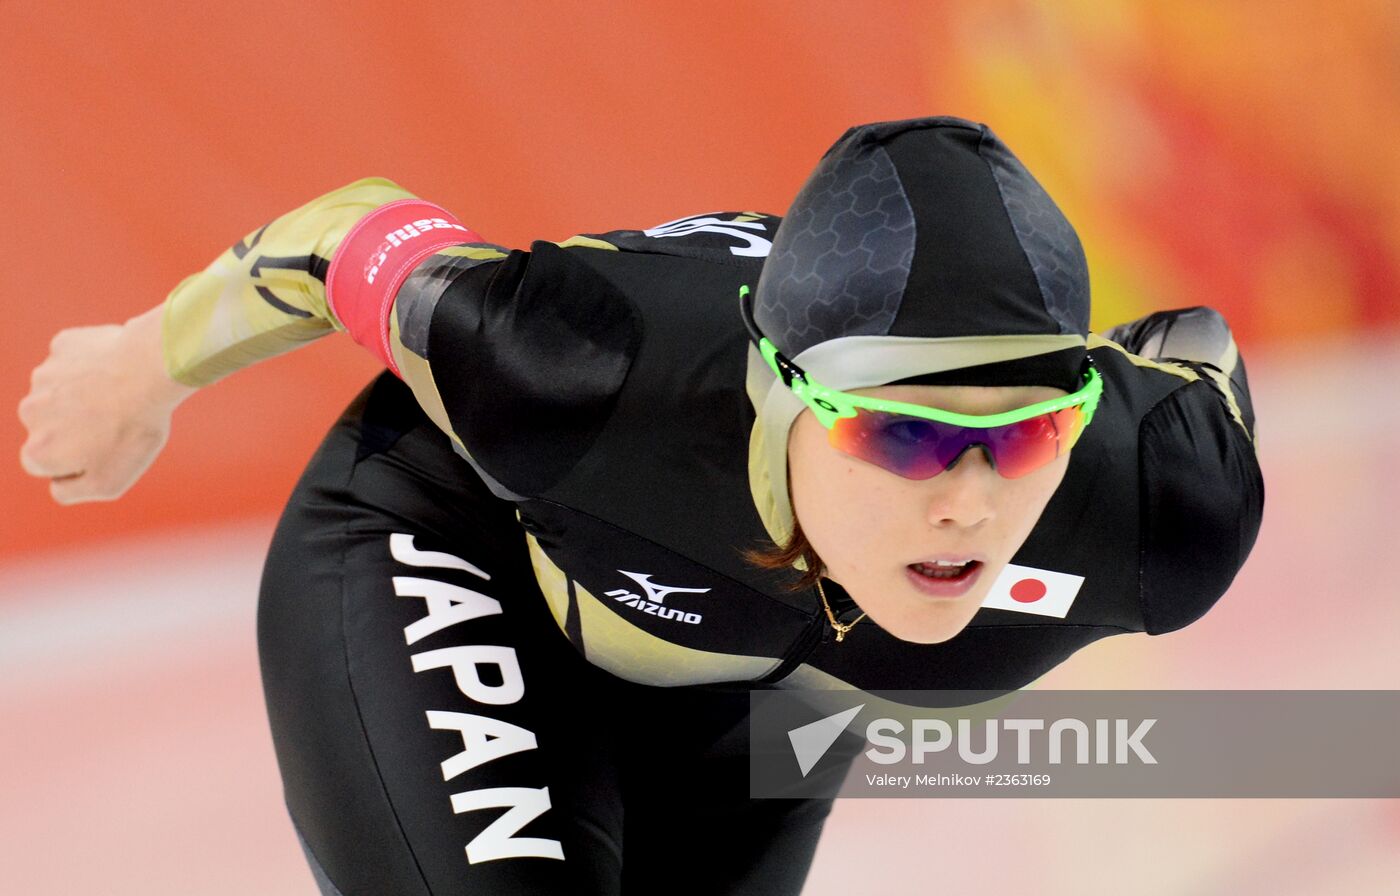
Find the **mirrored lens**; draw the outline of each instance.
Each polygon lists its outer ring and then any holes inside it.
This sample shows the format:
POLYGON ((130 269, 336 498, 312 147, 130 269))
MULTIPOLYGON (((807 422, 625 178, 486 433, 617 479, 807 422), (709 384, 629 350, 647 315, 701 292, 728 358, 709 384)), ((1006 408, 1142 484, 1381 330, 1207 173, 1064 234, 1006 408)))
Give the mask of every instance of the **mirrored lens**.
POLYGON ((1083 414, 1081 408, 1077 406, 1001 427, 983 431, 997 463, 997 471, 1006 478, 1020 478, 1049 463, 1072 446, 1082 428, 1083 414))
POLYGON ((968 428, 922 418, 859 408, 855 417, 837 419, 829 433, 830 444, 844 453, 871 463, 905 478, 927 479, 941 472, 970 445, 985 444, 995 461, 997 471, 1006 478, 1019 478, 1050 462, 1073 445, 1082 429, 1084 416, 1081 407, 1076 406, 1008 425, 990 428, 968 428))

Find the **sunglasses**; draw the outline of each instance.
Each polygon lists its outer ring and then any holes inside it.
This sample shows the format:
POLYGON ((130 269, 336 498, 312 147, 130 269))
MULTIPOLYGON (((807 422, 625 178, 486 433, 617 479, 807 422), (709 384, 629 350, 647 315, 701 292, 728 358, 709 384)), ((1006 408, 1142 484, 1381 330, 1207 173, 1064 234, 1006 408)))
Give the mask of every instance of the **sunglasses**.
POLYGON ((856 395, 824 387, 784 355, 759 330, 753 318, 747 285, 740 288, 740 310, 751 338, 772 370, 815 415, 828 432, 829 442, 837 450, 908 479, 928 479, 948 469, 969 447, 980 446, 986 451, 996 472, 1008 480, 1025 476, 1070 450, 1092 419, 1103 389, 1102 379, 1092 363, 1087 361, 1081 388, 1072 394, 993 415, 965 415, 925 406, 856 395))

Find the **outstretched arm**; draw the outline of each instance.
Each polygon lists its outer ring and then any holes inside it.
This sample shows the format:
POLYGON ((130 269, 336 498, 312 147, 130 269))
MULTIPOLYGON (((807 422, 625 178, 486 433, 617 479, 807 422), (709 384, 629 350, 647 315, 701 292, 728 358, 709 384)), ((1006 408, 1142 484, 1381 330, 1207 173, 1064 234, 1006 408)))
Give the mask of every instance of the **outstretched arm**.
POLYGON ((398 292, 440 289, 431 276, 408 276, 417 265, 428 271, 466 267, 505 256, 447 213, 384 179, 370 177, 324 195, 249 234, 202 271, 183 280, 161 305, 120 325, 70 328, 54 336, 49 357, 34 370, 31 389, 17 409, 30 435, 21 450, 21 465, 32 475, 51 479, 51 494, 60 504, 116 499, 150 466, 168 437, 170 413, 188 394, 241 368, 336 331, 346 331, 407 381, 433 420, 448 429, 425 359, 406 348, 392 307, 398 292))
POLYGON ((387 339, 387 305, 415 262, 438 249, 456 244, 479 243, 482 238, 456 220, 450 213, 381 178, 365 178, 324 195, 258 229, 220 255, 208 268, 183 280, 164 302, 163 353, 170 377, 192 386, 205 386, 241 368, 336 331, 347 331, 397 373, 387 339))

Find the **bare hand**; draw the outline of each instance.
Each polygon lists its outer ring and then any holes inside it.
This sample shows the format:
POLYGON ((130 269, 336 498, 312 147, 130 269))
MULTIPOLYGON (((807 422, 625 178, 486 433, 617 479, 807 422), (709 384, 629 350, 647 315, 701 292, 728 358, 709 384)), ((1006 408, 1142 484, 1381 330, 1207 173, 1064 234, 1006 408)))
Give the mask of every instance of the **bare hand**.
POLYGON ((124 494, 149 467, 168 439, 172 410, 196 388, 173 382, 165 372, 160 340, 161 306, 124 323, 63 329, 52 338, 49 356, 31 373, 31 391, 19 402, 18 415, 29 435, 20 452, 21 466, 31 475, 50 479, 50 495, 60 504, 113 500, 124 494))

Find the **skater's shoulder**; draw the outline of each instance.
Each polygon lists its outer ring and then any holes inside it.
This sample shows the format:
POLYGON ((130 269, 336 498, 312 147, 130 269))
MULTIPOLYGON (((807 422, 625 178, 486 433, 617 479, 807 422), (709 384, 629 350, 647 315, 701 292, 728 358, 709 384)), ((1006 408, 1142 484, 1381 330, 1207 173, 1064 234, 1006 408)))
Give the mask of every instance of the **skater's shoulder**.
POLYGON ((622 229, 583 233, 555 243, 561 247, 599 250, 609 252, 678 256, 720 263, 737 264, 767 257, 781 217, 754 211, 724 211, 688 215, 641 229, 622 229))

